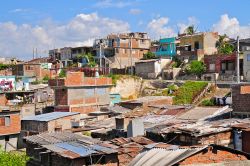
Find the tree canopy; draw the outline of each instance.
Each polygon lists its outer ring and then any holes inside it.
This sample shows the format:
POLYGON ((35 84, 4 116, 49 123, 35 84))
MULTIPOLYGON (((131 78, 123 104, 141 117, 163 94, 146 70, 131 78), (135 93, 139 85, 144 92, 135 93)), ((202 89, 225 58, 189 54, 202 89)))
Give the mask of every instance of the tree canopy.
POLYGON ((189 67, 188 72, 192 74, 194 74, 199 77, 201 77, 202 74, 206 71, 206 67, 204 63, 200 61, 192 61, 189 67))
POLYGON ((218 51, 218 53, 223 54, 230 54, 234 52, 234 46, 227 41, 226 42, 227 35, 221 35, 223 36, 219 36, 219 39, 217 43, 216 44, 218 51))
POLYGON ((147 53, 143 55, 143 59, 156 59, 157 58, 155 54, 152 52, 151 51, 147 52, 147 53))

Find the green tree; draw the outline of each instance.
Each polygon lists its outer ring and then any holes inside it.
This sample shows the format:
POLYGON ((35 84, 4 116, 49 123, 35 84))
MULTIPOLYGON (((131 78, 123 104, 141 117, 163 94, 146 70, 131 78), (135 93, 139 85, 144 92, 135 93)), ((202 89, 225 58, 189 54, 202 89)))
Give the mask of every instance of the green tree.
POLYGON ((189 73, 194 74, 200 78, 201 78, 201 75, 206 71, 206 67, 203 62, 199 61, 192 61, 188 70, 189 73))
POLYGON ((227 35, 221 35, 223 36, 219 36, 219 40, 217 41, 216 46, 218 50, 219 53, 222 54, 229 54, 233 53, 234 49, 234 46, 226 41, 227 35))
POLYGON ((156 59, 157 58, 155 54, 154 53, 149 51, 148 53, 147 51, 147 53, 143 55, 143 59, 156 59))
POLYGON ((87 66, 91 67, 95 67, 96 65, 96 63, 94 57, 91 53, 86 53, 88 54, 79 54, 77 55, 77 59, 80 60, 84 58, 86 59, 88 63, 87 66))
POLYGON ((0 150, 0 166, 25 166, 27 161, 29 160, 29 156, 28 158, 25 153, 21 152, 6 152, 2 150, 0 150))

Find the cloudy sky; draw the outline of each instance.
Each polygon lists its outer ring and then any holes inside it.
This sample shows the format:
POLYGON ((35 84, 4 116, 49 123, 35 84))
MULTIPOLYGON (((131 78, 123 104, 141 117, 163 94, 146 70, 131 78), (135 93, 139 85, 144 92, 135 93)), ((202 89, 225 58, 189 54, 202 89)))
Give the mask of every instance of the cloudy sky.
POLYGON ((199 31, 217 31, 221 34, 226 34, 233 38, 238 35, 242 38, 250 37, 250 18, 248 13, 250 4, 249 0, 191 0, 187 1, 183 0, 178 1, 162 0, 67 0, 8 0, 1 2, 0 9, 0 57, 17 57, 23 59, 31 59, 33 48, 37 48, 39 56, 46 56, 49 49, 67 46, 74 46, 91 45, 94 38, 103 37, 111 32, 116 33, 132 31, 141 31, 148 32, 152 39, 157 39, 165 37, 175 36, 178 32, 182 32, 188 25, 195 25, 199 31))

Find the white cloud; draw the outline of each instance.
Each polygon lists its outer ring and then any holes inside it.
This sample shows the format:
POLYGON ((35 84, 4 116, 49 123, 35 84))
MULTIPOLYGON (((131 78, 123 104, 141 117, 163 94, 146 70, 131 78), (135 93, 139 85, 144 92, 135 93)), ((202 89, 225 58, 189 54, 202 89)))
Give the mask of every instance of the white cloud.
POLYGON ((100 8, 121 8, 129 6, 133 4, 132 2, 125 0, 99 0, 99 2, 98 2, 93 6, 100 8))
POLYGON ((178 23, 177 25, 179 33, 184 33, 187 27, 193 25, 194 25, 196 28, 199 23, 199 21, 194 17, 188 17, 188 19, 187 23, 178 23))
POLYGON ((139 9, 130 9, 129 13, 133 15, 136 15, 141 14, 142 11, 139 9))
POLYGON ((213 31, 215 31, 219 32, 220 35, 227 34, 229 37, 236 38, 239 34, 240 38, 249 38, 250 36, 250 25, 245 26, 241 26, 237 18, 234 17, 232 18, 229 17, 228 14, 225 14, 221 16, 219 21, 215 24, 213 26, 213 31))
POLYGON ((176 34, 173 28, 169 26, 167 26, 168 22, 169 22, 169 18, 165 17, 161 17, 154 19, 149 22, 147 26, 147 30, 152 39, 157 39, 161 37, 171 37, 176 35, 176 34))
MULTIPOLYGON (((41 25, 34 26, 27 24, 18 25, 12 22, 4 22, 0 23, 0 49, 1 51, 0 56, 14 56, 25 59, 31 58, 33 48, 38 48, 39 52, 43 52, 46 50, 56 47, 73 46, 88 45, 92 44, 94 38, 98 37, 102 37, 112 32, 117 33, 125 32, 129 31, 129 23, 122 21, 100 16, 96 13, 92 13, 88 14, 80 14, 74 17, 73 19, 66 23, 61 25, 52 20, 47 20, 40 24, 41 25)), ((43 56, 47 56, 44 53, 43 56)))
POLYGON ((30 10, 26 9, 18 8, 16 9, 10 10, 9 13, 15 13, 28 12, 30 10))

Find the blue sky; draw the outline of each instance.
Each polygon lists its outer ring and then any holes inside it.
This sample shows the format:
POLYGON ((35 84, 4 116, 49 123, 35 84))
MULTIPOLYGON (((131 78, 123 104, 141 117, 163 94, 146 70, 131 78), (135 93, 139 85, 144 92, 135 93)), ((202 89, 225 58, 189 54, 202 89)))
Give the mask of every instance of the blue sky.
POLYGON ((153 39, 177 35, 177 31, 181 31, 189 25, 195 24, 199 31, 219 31, 219 33, 225 33, 232 37, 239 35, 243 37, 250 37, 250 18, 247 13, 250 5, 250 0, 240 0, 240 2, 235 0, 188 0, 173 1, 163 0, 70 0, 9 0, 1 2, 0 9, 0 50, 2 50, 1 56, 25 56, 29 57, 31 50, 35 47, 44 52, 53 47, 58 47, 90 44, 93 39, 97 37, 104 36, 112 32, 119 33, 125 31, 147 31, 153 39), (26 49, 22 49, 24 45, 26 49))

